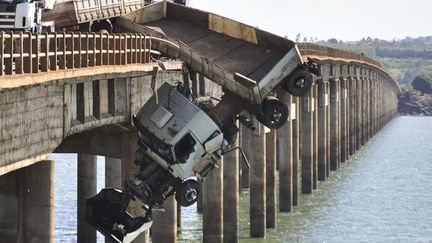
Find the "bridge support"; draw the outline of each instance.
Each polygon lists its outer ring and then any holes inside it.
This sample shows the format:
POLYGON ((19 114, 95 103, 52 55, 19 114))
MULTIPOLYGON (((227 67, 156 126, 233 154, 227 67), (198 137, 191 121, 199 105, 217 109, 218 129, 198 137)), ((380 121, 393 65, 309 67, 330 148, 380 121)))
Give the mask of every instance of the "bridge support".
POLYGON ((330 127, 331 125, 330 131, 331 129, 330 138, 331 142, 330 147, 330 170, 337 170, 339 166, 338 162, 339 160, 339 149, 338 151, 339 145, 339 81, 334 79, 330 81, 330 106, 331 104, 330 112, 331 120, 330 127))
MULTIPOLYGON (((241 144, 240 144, 245 153, 248 158, 252 154, 250 141, 251 139, 251 135, 252 131, 248 128, 242 125, 241 128, 241 144)), ((242 162, 241 169, 241 187, 244 188, 249 188, 249 182, 250 184, 249 177, 249 169, 244 162, 243 164, 242 162)))
POLYGON ((96 242, 96 230, 89 225, 84 221, 85 207, 85 200, 92 197, 96 194, 97 186, 97 182, 96 169, 97 165, 96 156, 87 154, 78 154, 78 178, 77 201, 78 209, 77 213, 78 217, 77 222, 77 236, 78 242, 84 242, 89 243, 96 242))
MULTIPOLYGON (((276 214, 276 165, 277 157, 276 159, 277 154, 276 147, 276 130, 273 129, 265 135, 266 145, 266 152, 265 150, 266 158, 266 191, 265 189, 266 195, 266 228, 276 228, 277 215, 276 214)), ((287 186, 291 186, 290 182, 287 186)))
POLYGON ((174 196, 170 196, 164 203, 164 211, 160 210, 156 210, 153 214, 154 221, 151 229, 152 233, 151 237, 153 242, 162 243, 173 243, 177 242, 177 204, 174 196))
POLYGON ((340 95, 340 120, 341 122, 340 127, 341 131, 340 150, 340 162, 344 162, 349 159, 348 158, 349 151, 348 150, 349 146, 348 145, 348 137, 349 139, 348 130, 349 132, 348 126, 349 122, 347 121, 349 120, 348 115, 348 81, 344 78, 340 80, 340 85, 341 90, 340 95))
POLYGON ((121 170, 122 166, 121 159, 112 158, 106 157, 105 160, 105 187, 116 188, 121 188, 122 182, 121 174, 121 170))
MULTIPOLYGON (((240 198, 239 187, 240 189, 239 180, 239 172, 240 162, 239 151, 233 151, 225 155, 224 154, 223 176, 223 242, 237 243, 239 235, 239 208, 240 198)), ((239 142, 239 136, 237 136, 236 145, 234 146, 238 146, 239 142)))
MULTIPOLYGON (((124 183, 125 180, 130 178, 138 172, 138 168, 133 162, 135 158, 135 153, 138 148, 137 144, 138 140, 137 135, 135 131, 124 131, 121 137, 122 141, 122 148, 121 156, 122 164, 121 171, 123 188, 125 186, 124 183)), ((145 211, 141 208, 141 204, 137 201, 131 201, 131 202, 128 208, 128 212, 130 212, 133 217, 145 215, 145 211)), ((139 235, 134 241, 142 243, 149 241, 148 237, 149 233, 148 230, 139 235)))
POLYGON ((292 101, 293 97, 288 94, 284 93, 279 96, 281 101, 289 107, 290 111, 290 118, 285 125, 277 130, 277 135, 279 143, 278 146, 278 152, 277 152, 279 164, 279 210, 282 212, 288 212, 292 211, 293 199, 293 177, 295 172, 293 170, 294 165, 293 156, 293 130, 292 125, 295 119, 295 115, 292 114, 296 112, 296 110, 291 108, 292 101))
POLYGON ((313 131, 312 137, 313 147, 312 151, 313 159, 313 189, 317 189, 318 183, 318 88, 316 84, 314 84, 311 89, 312 94, 313 96, 312 103, 313 123, 313 127, 312 125, 313 131))
POLYGON ((296 97, 291 97, 293 105, 291 106, 292 138, 292 181, 293 185, 292 192, 292 202, 293 206, 297 206, 299 201, 299 175, 300 155, 301 157, 300 150, 300 98, 296 97))
POLYGON ((301 145, 302 153, 302 176, 301 174, 302 182, 302 193, 310 194, 313 190, 313 135, 313 123, 312 100, 312 91, 309 94, 301 98, 302 100, 302 115, 301 122, 302 124, 301 129, 302 129, 301 133, 302 139, 301 138, 302 147, 301 145))
POLYGON ((38 162, 30 166, 11 172, 0 177, 0 238, 2 242, 16 242, 20 243, 33 242, 54 242, 54 203, 55 181, 55 162, 51 160, 47 160, 38 162))
POLYGON ((203 186, 202 198, 203 202, 203 242, 210 243, 223 243, 223 180, 223 173, 224 159, 221 160, 220 168, 216 169, 209 173, 209 174, 205 180, 203 186))
POLYGON ((356 104, 357 96, 356 91, 357 83, 355 79, 349 78, 350 84, 350 94, 349 92, 350 97, 349 101, 350 101, 349 107, 350 109, 349 114, 350 112, 350 125, 349 123, 350 129, 350 143, 349 152, 350 156, 354 155, 354 154, 356 150, 356 126, 357 122, 356 115, 356 104))
POLYGON ((327 170, 327 121, 326 116, 328 104, 328 96, 327 85, 323 82, 323 78, 317 81, 318 91, 318 121, 319 119, 318 126, 318 180, 324 181, 328 177, 327 170))
POLYGON ((254 150, 250 157, 250 166, 251 164, 250 173, 250 236, 256 238, 265 237, 266 229, 266 153, 265 149, 266 147, 266 143, 263 125, 259 124, 256 129, 251 136, 251 150, 254 150))

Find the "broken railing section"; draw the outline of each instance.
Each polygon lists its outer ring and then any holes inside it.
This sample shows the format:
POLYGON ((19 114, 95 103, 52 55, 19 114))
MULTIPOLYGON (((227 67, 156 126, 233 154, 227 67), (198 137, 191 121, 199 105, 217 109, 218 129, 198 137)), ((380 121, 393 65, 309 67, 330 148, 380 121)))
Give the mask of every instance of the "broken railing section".
POLYGON ((35 74, 43 72, 71 69, 92 67, 110 65, 122 65, 148 63, 151 62, 150 54, 151 52, 151 42, 150 37, 139 33, 120 33, 116 34, 110 33, 40 33, 42 34, 26 33, 0 32, 0 38, 3 45, 0 45, 0 76, 19 74, 35 74))

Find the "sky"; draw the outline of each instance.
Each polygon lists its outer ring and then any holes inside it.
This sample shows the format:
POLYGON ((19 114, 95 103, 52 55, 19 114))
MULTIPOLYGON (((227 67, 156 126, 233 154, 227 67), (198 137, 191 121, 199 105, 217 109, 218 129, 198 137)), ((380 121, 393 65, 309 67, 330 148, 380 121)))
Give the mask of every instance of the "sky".
POLYGON ((388 40, 404 38, 408 36, 415 37, 432 35, 432 0, 295 0, 216 0, 189 0, 189 6, 221 15, 279 35, 294 39, 299 32, 302 37, 315 37, 321 40, 326 40, 330 38, 347 41, 359 40, 367 36, 388 40))

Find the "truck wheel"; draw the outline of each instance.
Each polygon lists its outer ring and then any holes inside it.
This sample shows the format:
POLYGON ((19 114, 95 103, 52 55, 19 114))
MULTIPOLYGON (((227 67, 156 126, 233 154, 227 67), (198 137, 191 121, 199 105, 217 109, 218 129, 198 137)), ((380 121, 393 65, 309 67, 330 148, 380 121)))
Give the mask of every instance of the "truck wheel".
POLYGON ((269 96, 270 97, 266 97, 262 103, 262 114, 257 114, 256 116, 257 120, 267 127, 273 129, 277 129, 283 126, 287 120, 289 112, 288 107, 279 100, 277 98, 269 96))
POLYGON ((311 87, 313 82, 313 78, 311 73, 308 71, 303 69, 299 69, 297 70, 282 81, 282 85, 285 90, 291 94, 295 96, 305 96, 309 91, 311 87))
POLYGON ((113 29, 113 27, 111 21, 108 19, 104 19, 106 20, 102 20, 91 22, 90 24, 90 28, 91 32, 96 32, 111 33, 113 29))
POLYGON ((176 200, 181 206, 186 207, 190 206, 196 202, 201 189, 200 183, 198 181, 191 179, 189 179, 180 184, 176 190, 176 197, 175 195, 176 200))

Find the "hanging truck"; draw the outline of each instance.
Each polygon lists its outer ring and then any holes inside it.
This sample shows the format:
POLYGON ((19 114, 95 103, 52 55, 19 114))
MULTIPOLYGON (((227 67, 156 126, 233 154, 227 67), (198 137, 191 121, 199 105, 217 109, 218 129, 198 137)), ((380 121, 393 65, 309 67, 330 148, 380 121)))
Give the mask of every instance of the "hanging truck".
MULTIPOLYGON (((207 18, 206 13, 175 4, 164 2, 165 6, 151 5, 152 18, 145 20, 146 8, 125 17, 116 20, 117 27, 126 32, 135 31, 150 34, 152 38, 152 52, 159 51, 160 56, 175 58, 183 61, 191 74, 198 72, 222 87, 224 94, 214 105, 213 99, 204 97, 197 98, 192 95, 188 85, 178 82, 175 86, 165 82, 133 117, 132 121, 138 133, 138 148, 134 162, 139 168, 136 175, 126 180, 124 189, 105 188, 95 196, 86 201, 85 221, 115 242, 129 242, 152 225, 151 213, 153 208, 161 207, 165 199, 173 195, 181 206, 189 206, 195 203, 201 191, 200 181, 205 179, 206 175, 218 166, 222 156, 235 149, 234 144, 238 129, 235 124, 237 120, 254 130, 254 118, 272 130, 284 125, 289 116, 288 107, 271 94, 286 91, 295 96, 303 96, 308 94, 313 81, 312 73, 318 75, 316 65, 310 60, 303 60, 294 42, 254 29, 257 35, 267 35, 266 43, 276 42, 283 47, 272 53, 276 54, 269 58, 271 65, 259 65, 258 75, 244 75, 240 72, 249 73, 246 69, 250 65, 242 65, 249 61, 250 53, 256 49, 263 49, 262 45, 253 45, 222 29, 212 27, 212 19, 227 26, 234 24, 244 30, 252 27, 218 16, 207 18), (204 44, 207 38, 215 37, 225 39, 224 43, 239 41, 239 49, 233 48, 230 53, 242 54, 242 46, 248 46, 248 55, 236 62, 231 54, 229 60, 223 60, 222 56, 212 59, 205 53, 211 45, 204 44), (170 16, 174 15, 176 20, 182 20, 178 13, 182 13, 186 16, 204 16, 199 25, 171 26, 176 23, 170 20, 170 16), (141 203, 144 213, 140 215, 132 215, 127 209, 132 201, 141 203), (190 36, 188 31, 209 34, 199 39, 201 45, 196 45, 192 42, 185 43, 190 36), (164 13, 158 18, 154 8, 164 9, 164 13), (144 19, 140 24, 130 19, 144 19), (199 53, 196 49, 200 46, 206 46, 199 53), (221 67, 230 60, 230 65, 221 67), (210 22, 205 24, 206 19, 210 22)), ((270 52, 272 43, 264 53, 270 52)), ((247 164, 246 156, 242 153, 244 160, 247 164)))

